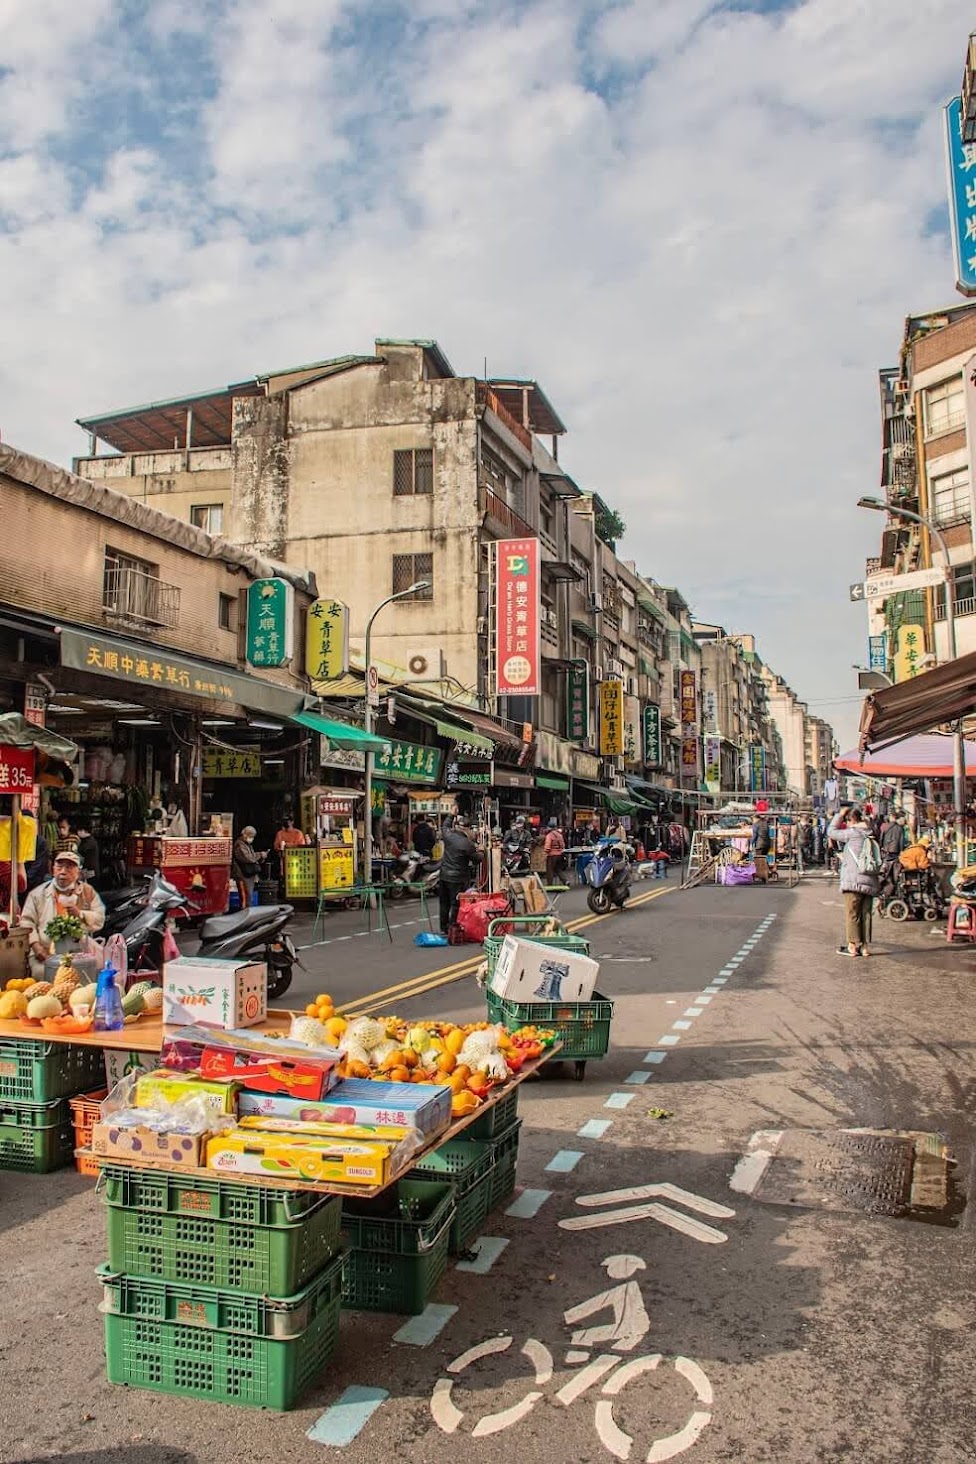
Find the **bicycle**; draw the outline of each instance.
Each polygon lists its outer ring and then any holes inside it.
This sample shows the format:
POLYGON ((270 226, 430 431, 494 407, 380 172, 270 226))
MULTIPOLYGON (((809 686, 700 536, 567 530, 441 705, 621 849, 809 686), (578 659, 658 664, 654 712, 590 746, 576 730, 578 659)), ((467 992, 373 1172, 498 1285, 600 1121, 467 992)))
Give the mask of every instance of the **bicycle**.
MULTIPOLYGON (((616 1459, 629 1460, 634 1441, 619 1425, 614 1416, 614 1401, 628 1384, 669 1361, 659 1352, 624 1360, 620 1354, 630 1352, 643 1341, 651 1327, 639 1285, 633 1278, 637 1271, 646 1269, 646 1262, 634 1255, 614 1255, 601 1262, 611 1279, 621 1283, 566 1311, 563 1317, 569 1326, 609 1307, 613 1312, 613 1322, 573 1332, 565 1363, 582 1368, 555 1395, 555 1401, 567 1407, 598 1383, 602 1396, 595 1402, 594 1423, 600 1441, 616 1459), (591 1358, 591 1350, 599 1343, 609 1344, 612 1350, 591 1358)), ((670 1360, 677 1374, 686 1381, 694 1392, 696 1404, 682 1428, 652 1440, 645 1464, 660 1464, 689 1450, 710 1422, 713 1391, 706 1373, 695 1360, 681 1356, 670 1360)), ((548 1346, 530 1336, 520 1350, 533 1368, 535 1385, 517 1404, 479 1418, 470 1433, 473 1438, 485 1438, 520 1422, 534 1409, 554 1375, 554 1358, 548 1346)), ((446 1434, 456 1433, 465 1416, 452 1399, 453 1380, 482 1358, 508 1351, 514 1339, 510 1334, 489 1338, 468 1349, 446 1367, 450 1375, 436 1381, 430 1403, 433 1420, 446 1434)))

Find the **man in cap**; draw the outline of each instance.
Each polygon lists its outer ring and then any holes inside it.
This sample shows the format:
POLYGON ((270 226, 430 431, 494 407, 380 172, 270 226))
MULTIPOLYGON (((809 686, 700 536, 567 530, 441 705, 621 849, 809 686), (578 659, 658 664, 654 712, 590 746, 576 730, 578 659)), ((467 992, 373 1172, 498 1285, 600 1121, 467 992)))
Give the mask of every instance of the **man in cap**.
POLYGON ((82 879, 81 860, 76 850, 63 849, 54 854, 52 878, 35 888, 27 895, 19 923, 30 930, 30 967, 35 979, 43 979, 45 959, 54 951, 54 942, 46 933, 48 925, 57 917, 78 917, 89 934, 97 933, 105 923, 105 908, 97 892, 82 879))
POLYGON ((443 836, 443 853, 440 864, 439 895, 440 930, 443 935, 449 935, 450 927, 456 922, 459 895, 470 886, 480 864, 481 852, 470 837, 468 823, 464 817, 458 817, 450 828, 445 829, 443 836))

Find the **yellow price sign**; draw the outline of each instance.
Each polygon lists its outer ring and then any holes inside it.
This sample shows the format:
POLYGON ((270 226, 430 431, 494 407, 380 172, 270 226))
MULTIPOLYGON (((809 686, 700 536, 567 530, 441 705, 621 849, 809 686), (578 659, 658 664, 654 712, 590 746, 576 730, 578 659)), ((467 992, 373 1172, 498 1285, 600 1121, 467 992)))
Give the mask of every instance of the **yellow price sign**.
POLYGON ((351 887, 355 882, 354 851, 347 845, 322 847, 319 851, 319 872, 320 888, 324 890, 351 887))

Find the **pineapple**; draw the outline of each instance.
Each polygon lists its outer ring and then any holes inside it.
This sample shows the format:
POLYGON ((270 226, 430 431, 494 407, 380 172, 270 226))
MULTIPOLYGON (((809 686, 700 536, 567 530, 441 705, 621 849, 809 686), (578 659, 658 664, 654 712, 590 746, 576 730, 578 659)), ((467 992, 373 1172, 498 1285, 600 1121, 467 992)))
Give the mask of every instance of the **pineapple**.
POLYGON ((34 983, 25 989, 24 994, 29 1002, 37 997, 51 993, 52 989, 52 983, 44 981, 40 981, 34 983))

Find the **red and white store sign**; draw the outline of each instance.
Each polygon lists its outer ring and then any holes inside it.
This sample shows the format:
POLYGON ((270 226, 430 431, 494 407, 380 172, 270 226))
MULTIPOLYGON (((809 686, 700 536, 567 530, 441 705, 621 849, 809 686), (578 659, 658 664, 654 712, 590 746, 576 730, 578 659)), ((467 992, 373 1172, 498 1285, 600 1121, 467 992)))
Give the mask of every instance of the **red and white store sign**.
MULTIPOLYGON (((28 682, 25 688, 25 697, 24 716, 27 721, 42 727, 46 725, 46 700, 45 689, 38 683, 28 682)), ((40 788, 36 783, 30 792, 22 796, 22 808, 37 817, 40 809, 40 788)))
POLYGON ((496 546, 496 690, 499 695, 541 695, 540 652, 540 604, 539 541, 535 538, 500 540, 496 546))
POLYGON ((16 794, 22 796, 31 794, 34 784, 34 753, 32 749, 24 749, 8 746, 0 746, 0 794, 16 794))

